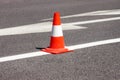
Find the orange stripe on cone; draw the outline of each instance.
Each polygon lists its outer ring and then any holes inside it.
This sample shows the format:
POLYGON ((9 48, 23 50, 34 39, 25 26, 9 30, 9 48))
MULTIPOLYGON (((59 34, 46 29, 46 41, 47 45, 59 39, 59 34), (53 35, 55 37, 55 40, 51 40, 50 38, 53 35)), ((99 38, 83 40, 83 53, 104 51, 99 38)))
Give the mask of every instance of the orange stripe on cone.
POLYGON ((64 39, 61 35, 61 37, 51 37, 50 48, 58 49, 59 48, 64 48, 64 39))
POLYGON ((69 50, 66 48, 65 47, 64 39, 61 26, 60 13, 59 12, 55 12, 54 14, 53 21, 53 28, 52 26, 53 30, 52 28, 52 34, 49 47, 44 49, 42 49, 42 51, 51 53, 56 54, 58 54, 71 51, 72 50, 69 50), (56 31, 55 32, 55 30, 56 30, 56 31))

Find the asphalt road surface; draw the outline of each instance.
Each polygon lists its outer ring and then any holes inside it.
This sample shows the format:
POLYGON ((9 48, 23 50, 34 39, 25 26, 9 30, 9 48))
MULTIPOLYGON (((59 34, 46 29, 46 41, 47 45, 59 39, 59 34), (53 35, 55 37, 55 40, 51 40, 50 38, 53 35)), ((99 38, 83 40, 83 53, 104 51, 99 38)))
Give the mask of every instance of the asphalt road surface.
POLYGON ((61 0, 57 1, 49 0, 0 0, 0 80, 120 80, 120 0, 61 0), (40 51, 40 48, 44 48, 49 46, 49 39, 51 35, 52 21, 53 13, 57 11, 61 13, 62 26, 65 40, 66 47, 75 51, 62 54, 55 55, 47 53, 40 51))

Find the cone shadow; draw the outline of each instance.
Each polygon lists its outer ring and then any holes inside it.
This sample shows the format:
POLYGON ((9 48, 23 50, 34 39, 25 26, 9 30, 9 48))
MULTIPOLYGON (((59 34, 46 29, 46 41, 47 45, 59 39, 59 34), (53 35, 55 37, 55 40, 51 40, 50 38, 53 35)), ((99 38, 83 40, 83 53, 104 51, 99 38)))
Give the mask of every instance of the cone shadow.
POLYGON ((41 50, 46 48, 40 47, 36 47, 36 49, 41 50))

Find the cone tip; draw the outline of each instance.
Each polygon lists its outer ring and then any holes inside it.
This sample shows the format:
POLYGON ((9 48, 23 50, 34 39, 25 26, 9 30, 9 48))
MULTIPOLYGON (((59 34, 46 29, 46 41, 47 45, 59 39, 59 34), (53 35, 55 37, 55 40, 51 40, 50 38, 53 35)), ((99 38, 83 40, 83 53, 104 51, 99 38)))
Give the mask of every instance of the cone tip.
POLYGON ((53 25, 61 25, 60 14, 58 11, 56 12, 54 12, 53 23, 53 25))

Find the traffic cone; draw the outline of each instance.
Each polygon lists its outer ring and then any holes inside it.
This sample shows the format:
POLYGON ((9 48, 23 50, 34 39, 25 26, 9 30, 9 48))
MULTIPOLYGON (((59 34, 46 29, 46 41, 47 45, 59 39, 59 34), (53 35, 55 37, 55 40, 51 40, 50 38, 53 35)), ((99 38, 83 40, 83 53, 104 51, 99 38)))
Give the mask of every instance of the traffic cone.
POLYGON ((49 47, 44 49, 42 49, 42 51, 47 52, 54 54, 58 54, 71 51, 72 50, 69 50, 66 48, 65 47, 64 39, 62 29, 60 17, 60 13, 59 12, 55 12, 54 14, 53 21, 52 34, 49 47))

